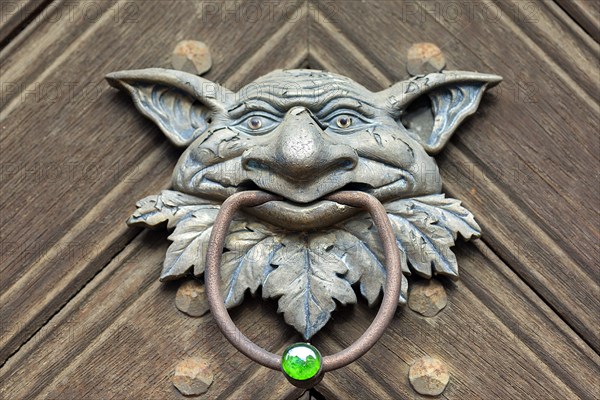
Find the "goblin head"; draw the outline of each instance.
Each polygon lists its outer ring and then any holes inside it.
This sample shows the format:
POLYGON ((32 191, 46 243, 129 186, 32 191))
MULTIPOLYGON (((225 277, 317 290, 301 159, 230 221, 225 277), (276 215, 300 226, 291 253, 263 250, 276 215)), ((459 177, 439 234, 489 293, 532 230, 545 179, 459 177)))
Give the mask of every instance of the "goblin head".
POLYGON ((498 83, 502 78, 492 75, 457 71, 431 74, 400 82, 383 91, 373 92, 348 78, 333 73, 311 70, 277 70, 252 82, 235 93, 211 81, 183 72, 161 69, 114 72, 107 77, 110 84, 130 93, 140 111, 157 124, 174 145, 186 147, 173 173, 173 189, 192 195, 221 200, 238 191, 257 188, 283 196, 283 201, 269 203, 251 210, 255 215, 272 224, 302 229, 319 228, 341 221, 354 213, 355 209, 323 200, 323 196, 339 190, 350 189, 368 192, 383 202, 441 192, 441 179, 433 156, 443 148, 460 123, 476 110, 485 89, 498 83))

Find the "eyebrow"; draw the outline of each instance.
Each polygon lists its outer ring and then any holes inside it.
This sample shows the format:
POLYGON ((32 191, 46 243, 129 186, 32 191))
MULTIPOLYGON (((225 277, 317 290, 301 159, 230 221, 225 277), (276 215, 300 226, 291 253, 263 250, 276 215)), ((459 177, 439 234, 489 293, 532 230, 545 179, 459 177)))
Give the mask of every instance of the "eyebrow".
POLYGON ((235 119, 239 118, 249 112, 256 111, 263 111, 275 115, 282 117, 285 113, 285 109, 281 108, 277 104, 273 105, 273 102, 269 102, 261 100, 247 100, 249 101, 244 101, 234 105, 234 106, 227 110, 228 114, 235 119))
POLYGON ((341 109, 346 109, 357 110, 366 117, 371 118, 375 116, 375 106, 369 102, 346 96, 335 95, 327 99, 323 99, 305 96, 289 97, 280 97, 274 94, 266 95, 262 95, 237 103, 227 110, 230 116, 235 119, 239 118, 249 112, 256 111, 263 111, 281 117, 291 108, 295 106, 304 106, 313 112, 317 118, 323 118, 335 111, 341 109))
POLYGON ((319 118, 325 117, 334 112, 340 109, 346 109, 357 110, 366 117, 372 118, 376 115, 373 109, 373 106, 366 102, 356 99, 352 98, 348 98, 338 99, 332 99, 322 107, 314 113, 319 118))

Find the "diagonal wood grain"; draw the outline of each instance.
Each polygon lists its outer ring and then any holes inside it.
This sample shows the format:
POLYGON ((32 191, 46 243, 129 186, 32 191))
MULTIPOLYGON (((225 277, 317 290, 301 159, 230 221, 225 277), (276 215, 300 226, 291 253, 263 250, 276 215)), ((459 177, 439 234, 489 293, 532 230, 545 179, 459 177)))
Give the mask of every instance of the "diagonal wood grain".
MULTIPOLYGON (((196 356, 205 359, 213 369, 214 381, 208 394, 211 398, 263 398, 268 399, 297 398, 303 392, 285 383, 285 378, 279 373, 259 367, 235 350, 219 332, 210 314, 197 318, 187 317, 175 308, 174 301, 177 284, 162 284, 156 279, 168 244, 163 232, 145 232, 136 238, 30 341, 0 370, 0 396, 7 399, 37 398, 84 399, 121 399, 126 398, 165 399, 184 398, 172 385, 170 379, 176 364, 185 357, 196 356)), ((249 301, 246 307, 239 308, 231 314, 238 325, 252 340, 273 351, 281 351, 285 343, 289 343, 294 333, 292 328, 281 329, 273 304, 268 306, 258 301, 249 301)))
MULTIPOLYGON (((68 60, 77 45, 86 33, 94 34, 96 28, 106 24, 107 20, 111 20, 111 10, 116 9, 120 3, 115 0, 94 3, 72 2, 65 0, 54 0, 44 11, 41 17, 36 18, 32 21, 14 38, 7 45, 0 53, 0 66, 5 84, 0 101, 2 109, 2 118, 6 117, 14 108, 19 107, 26 97, 31 101, 36 98, 36 86, 46 74, 51 73, 57 64, 68 60), (86 12, 87 7, 94 11, 88 16, 86 12), (27 97, 23 93, 32 93, 27 97)), ((121 20, 116 19, 113 26, 123 25, 121 20)), ((37 98, 44 97, 42 93, 37 98)), ((49 100, 53 95, 48 95, 49 100)))
MULTIPOLYGON (((160 284, 153 275, 159 269, 168 243, 163 232, 146 232, 138 237, 105 269, 40 331, 0 371, 1 393, 7 398, 21 398, 27 393, 33 398, 132 398, 125 393, 135 393, 137 398, 177 398, 168 380, 176 360, 189 355, 202 356, 218 366, 210 398, 282 398, 293 393, 278 373, 255 366, 232 348, 218 332, 210 315, 195 319, 183 316, 172 305, 177 284, 160 284)), ((367 355, 347 368, 329 374, 316 389, 328 398, 415 398, 406 379, 408 366, 424 354, 439 357, 449 364, 453 378, 443 398, 455 399, 506 398, 593 399, 600 381, 597 372, 600 358, 481 241, 471 245, 460 245, 457 254, 462 266, 462 280, 457 283, 444 282, 449 294, 449 305, 435 318, 424 318, 406 308, 400 310, 383 338, 367 355)), ((232 312, 234 320, 252 340, 274 352, 279 350, 300 337, 277 316, 274 302, 248 300, 232 312)), ((347 346, 365 330, 377 311, 362 303, 335 311, 333 320, 312 342, 327 355, 347 346)))
MULTIPOLYGON (((82 82, 93 82, 100 92, 91 102, 83 95, 65 96, 50 104, 31 100, 15 106, 3 121, 0 141, 3 153, 3 168, 12 168, 13 174, 4 169, 3 186, 0 202, 2 212, 2 246, 0 318, 3 322, 3 332, 0 342, 0 360, 4 361, 128 242, 137 232, 113 221, 125 221, 136 200, 167 186, 178 154, 149 121, 132 111, 130 99, 111 90, 103 80, 105 72, 157 64, 153 60, 164 60, 163 66, 168 66, 168 49, 173 43, 172 35, 161 34, 163 43, 148 45, 137 33, 152 26, 155 33, 175 25, 175 21, 198 12, 197 5, 186 2, 177 13, 165 18, 160 15, 159 1, 138 16, 138 26, 122 26, 116 30, 112 19, 99 19, 96 27, 90 27, 62 62, 56 61, 37 84, 44 85, 63 81, 66 71, 82 82), (90 53, 102 52, 106 58, 89 69, 90 53), (123 42, 128 35, 132 38, 127 43, 138 50, 110 45, 118 38, 123 42), (24 208, 29 199, 36 199, 31 206, 24 208), (147 130, 150 135, 139 135, 147 130)), ((214 49, 214 62, 220 65, 208 74, 209 79, 220 80, 228 78, 225 83, 233 87, 245 77, 252 79, 275 66, 296 67, 306 58, 304 26, 278 12, 282 18, 260 26, 249 22, 242 30, 219 33, 230 21, 213 18, 199 29, 191 22, 185 22, 214 49), (243 51, 232 51, 230 46, 243 46, 243 51)), ((58 34, 67 27, 55 27, 58 34)))
MULTIPOLYGON (((406 308, 398 312, 384 336, 373 349, 353 365, 327 375, 317 390, 328 399, 359 398, 354 394, 359 392, 367 398, 389 399, 408 398, 427 398, 415 394, 408 383, 408 368, 414 361, 425 355, 439 358, 447 364, 451 375, 450 383, 440 398, 457 399, 541 399, 597 399, 599 382, 597 374, 600 358, 549 308, 484 244, 479 241, 474 245, 460 246, 457 255, 462 267, 462 278, 457 284, 445 282, 449 297, 449 304, 441 313, 432 318, 423 317, 406 308)), ((334 324, 329 324, 314 343, 329 353, 347 346, 365 330, 376 312, 362 304, 352 309, 345 309, 337 314, 334 324)))
POLYGON ((600 4, 598 1, 590 0, 555 0, 560 7, 588 34, 597 42, 600 42, 600 4))
POLYGON ((17 1, 11 1, 3 2, 0 6, 0 49, 8 43, 23 30, 26 26, 35 21, 36 18, 43 18, 43 11, 52 0, 19 0, 17 1))
MULTIPOLYGON (((220 337, 209 314, 197 320, 184 317, 173 307, 174 286, 156 282, 167 242, 165 233, 140 233, 113 222, 124 221, 137 199, 166 187, 177 155, 153 125, 135 113, 129 99, 108 89, 101 76, 112 70, 168 65, 168 51, 177 40, 194 36, 207 42, 213 52, 215 66, 207 78, 222 81, 234 89, 275 68, 303 66, 308 57, 310 66, 341 72, 377 90, 404 76, 404 54, 413 41, 433 41, 443 46, 451 68, 474 69, 505 75, 505 83, 485 99, 478 116, 466 123, 439 160, 447 191, 477 213, 487 244, 457 245, 462 278, 458 284, 447 283, 450 300, 448 308, 435 318, 425 319, 406 309, 399 312, 390 331, 375 348, 356 364, 328 375, 317 391, 329 398, 417 398, 406 380, 408 365, 424 353, 438 356, 451 366, 452 380, 444 398, 597 398, 599 359, 589 346, 597 343, 598 298, 597 259, 598 216, 592 201, 599 195, 586 166, 597 165, 598 138, 590 133, 597 122, 596 45, 554 4, 539 3, 534 22, 511 15, 523 5, 510 1, 496 6, 504 15, 499 20, 451 20, 425 3, 406 2, 328 3, 321 7, 288 2, 275 6, 302 10, 299 20, 279 11, 257 23, 231 14, 204 19, 202 3, 176 2, 101 2, 101 14, 91 20, 38 21, 11 42, 0 55, 3 82, 16 82, 34 95, 23 96, 23 91, 3 92, 0 143, 2 159, 0 301, 1 345, 0 394, 3 398, 149 398, 181 398, 168 381, 176 362, 186 355, 206 356, 217 371, 211 398, 296 398, 301 394, 285 383, 280 374, 252 365, 220 337), (101 86, 94 99, 80 93, 51 101, 37 89, 76 81, 101 86), (128 3, 143 4, 133 24, 113 16, 128 3), (55 166, 68 167, 76 170, 57 179, 55 166), (423 21, 407 17, 422 10, 423 21), (533 82, 535 92, 517 87, 533 82)), ((232 314, 243 330, 260 344, 277 352, 297 338, 275 313, 275 304, 249 300, 232 314)), ((342 349, 364 330, 376 312, 362 304, 338 311, 316 343, 328 353, 342 349)))
POLYGON ((403 57, 411 43, 425 41, 437 42, 446 54, 449 69, 475 70, 497 73, 505 78, 501 85, 485 98, 477 115, 465 123, 438 159, 445 188, 472 210, 484 228, 484 238, 499 255, 595 349, 600 348, 597 324, 600 313, 598 274, 599 250, 597 244, 599 215, 594 205, 599 197, 591 165, 598 165, 600 143, 591 126, 597 125, 597 103, 588 95, 588 91, 597 91, 599 82, 593 79, 594 68, 592 51, 581 45, 564 30, 561 39, 572 44, 565 51, 578 65, 565 61, 561 54, 554 62, 552 50, 558 46, 552 32, 561 21, 556 22, 541 4, 536 9, 536 20, 527 29, 529 37, 504 12, 498 22, 483 24, 479 20, 447 22, 424 4, 415 12, 423 22, 406 19, 406 9, 395 2, 349 3, 327 20, 316 18, 311 26, 311 35, 320 39, 311 43, 311 64, 343 73, 363 83, 373 90, 379 90, 404 77, 403 57), (536 90, 526 96, 512 90, 527 82, 536 90), (511 58, 501 57, 503 43, 511 43, 511 58), (364 15, 365 24, 351 25, 354 15, 364 15), (368 27, 375 24, 387 33, 383 36, 368 27), (529 66, 514 74, 517 65, 529 66), (564 107, 576 103, 578 107, 564 107))

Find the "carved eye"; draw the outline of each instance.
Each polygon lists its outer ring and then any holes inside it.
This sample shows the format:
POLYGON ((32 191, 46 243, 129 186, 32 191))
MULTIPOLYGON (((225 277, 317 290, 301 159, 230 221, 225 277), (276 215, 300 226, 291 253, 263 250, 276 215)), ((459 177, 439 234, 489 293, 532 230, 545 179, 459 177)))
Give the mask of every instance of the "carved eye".
POLYGON ((247 125, 249 129, 253 130, 257 130, 261 128, 263 124, 262 123, 261 119, 258 117, 252 117, 247 120, 247 125))
POLYGON ((274 129, 278 125, 280 121, 276 116, 268 115, 264 113, 254 113, 250 115, 235 123, 234 126, 240 130, 248 134, 255 135, 262 135, 267 133, 274 129))
POLYGON ((349 128, 352 124, 352 117, 348 115, 340 115, 342 116, 338 116, 336 120, 336 124, 339 128, 344 129, 345 129, 349 128))
POLYGON ((340 134, 350 134, 366 128, 373 124, 373 121, 357 112, 348 109, 344 109, 325 116, 327 117, 322 118, 323 123, 329 128, 327 128, 331 133, 340 134))

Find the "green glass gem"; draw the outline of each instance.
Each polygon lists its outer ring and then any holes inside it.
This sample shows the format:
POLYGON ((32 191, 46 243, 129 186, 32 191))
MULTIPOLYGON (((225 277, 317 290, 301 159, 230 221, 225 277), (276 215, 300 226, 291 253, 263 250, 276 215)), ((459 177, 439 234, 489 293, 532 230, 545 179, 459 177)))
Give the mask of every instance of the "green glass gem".
POLYGON ((317 375, 321 368, 321 364, 322 360, 319 351, 311 345, 306 343, 297 343, 288 347, 284 352, 282 358, 282 368, 285 374, 286 374, 293 379, 301 381, 310 379, 317 375))

